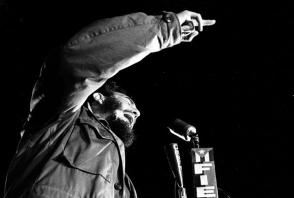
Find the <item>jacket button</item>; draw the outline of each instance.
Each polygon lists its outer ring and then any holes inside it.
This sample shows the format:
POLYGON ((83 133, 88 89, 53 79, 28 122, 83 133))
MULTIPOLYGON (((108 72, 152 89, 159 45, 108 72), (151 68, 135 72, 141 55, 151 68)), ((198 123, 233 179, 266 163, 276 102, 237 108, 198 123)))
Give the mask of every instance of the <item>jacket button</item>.
POLYGON ((115 183, 114 186, 115 189, 119 191, 122 190, 122 185, 119 183, 115 183))
POLYGON ((167 20, 165 21, 169 23, 172 22, 172 20, 170 16, 167 16, 165 19, 167 20))
POLYGON ((166 23, 171 23, 173 19, 172 20, 172 15, 168 13, 164 13, 163 17, 164 21, 168 22, 166 23))

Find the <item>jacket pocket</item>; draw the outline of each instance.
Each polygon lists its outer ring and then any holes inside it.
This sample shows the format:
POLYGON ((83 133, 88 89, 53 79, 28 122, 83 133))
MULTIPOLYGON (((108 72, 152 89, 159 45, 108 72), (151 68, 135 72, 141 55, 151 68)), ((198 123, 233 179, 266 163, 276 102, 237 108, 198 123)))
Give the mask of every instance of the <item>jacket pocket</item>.
POLYGON ((91 174, 101 175, 104 179, 110 182, 111 175, 113 171, 113 166, 118 165, 118 154, 114 142, 110 139, 99 136, 101 132, 100 130, 105 130, 96 123, 95 124, 87 121, 80 121, 74 128, 64 148, 63 155, 67 161, 72 167, 84 172, 91 174))

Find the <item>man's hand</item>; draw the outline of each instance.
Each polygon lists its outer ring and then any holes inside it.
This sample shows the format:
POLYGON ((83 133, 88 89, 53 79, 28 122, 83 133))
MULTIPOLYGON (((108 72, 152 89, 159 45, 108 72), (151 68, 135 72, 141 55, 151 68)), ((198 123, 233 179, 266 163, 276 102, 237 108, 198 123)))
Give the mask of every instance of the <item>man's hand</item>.
POLYGON ((193 40, 193 38, 199 34, 199 32, 202 32, 204 26, 211 26, 215 24, 217 22, 214 20, 204 20, 199 13, 192 12, 187 10, 186 10, 177 14, 181 27, 182 35, 182 41, 187 42, 189 42, 193 40))

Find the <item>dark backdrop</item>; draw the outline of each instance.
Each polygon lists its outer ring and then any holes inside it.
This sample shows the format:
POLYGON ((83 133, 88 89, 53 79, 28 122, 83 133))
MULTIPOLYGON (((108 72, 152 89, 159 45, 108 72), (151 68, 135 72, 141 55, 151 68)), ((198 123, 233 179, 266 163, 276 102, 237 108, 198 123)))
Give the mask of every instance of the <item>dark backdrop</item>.
POLYGON ((261 2, 248 1, 220 2, 213 0, 159 0, 95 1, 91 0, 77 1, 55 1, 51 0, 33 1, 10 0, 1 3, 0 17, 1 43, 1 100, 2 98, 1 139, 2 166, 1 171, 1 186, 3 186, 5 173, 19 138, 19 131, 27 113, 30 91, 38 74, 40 66, 49 49, 63 42, 83 26, 97 19, 140 11, 150 14, 157 14, 163 10, 178 12, 185 9, 201 13, 204 18, 217 19, 217 25, 208 27, 191 43, 185 43, 149 56, 135 66, 121 72, 114 78, 135 100, 142 113, 136 128, 138 136, 137 142, 127 151, 127 170, 133 181, 141 198, 171 197, 173 182, 166 159, 163 148, 167 143, 174 142, 179 144, 183 162, 185 181, 189 192, 190 182, 190 171, 189 147, 186 143, 167 135, 164 120, 171 117, 178 117, 196 126, 199 132, 201 147, 214 147, 218 186, 230 194, 232 198, 258 198, 262 197, 273 198, 286 196, 290 191, 289 174, 292 168, 289 164, 292 156, 290 150, 292 141, 290 135, 293 129, 293 76, 294 72, 292 59, 293 51, 293 32, 294 18, 290 15, 293 10, 289 1, 261 2))

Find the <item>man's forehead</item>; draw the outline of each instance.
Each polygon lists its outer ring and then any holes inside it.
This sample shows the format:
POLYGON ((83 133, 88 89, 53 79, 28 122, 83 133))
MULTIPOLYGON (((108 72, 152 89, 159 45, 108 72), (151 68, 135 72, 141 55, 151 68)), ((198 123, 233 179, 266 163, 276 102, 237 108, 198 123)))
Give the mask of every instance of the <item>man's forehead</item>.
POLYGON ((135 102, 128 96, 122 93, 118 92, 114 92, 113 94, 115 97, 124 99, 128 100, 131 104, 135 105, 135 102))

